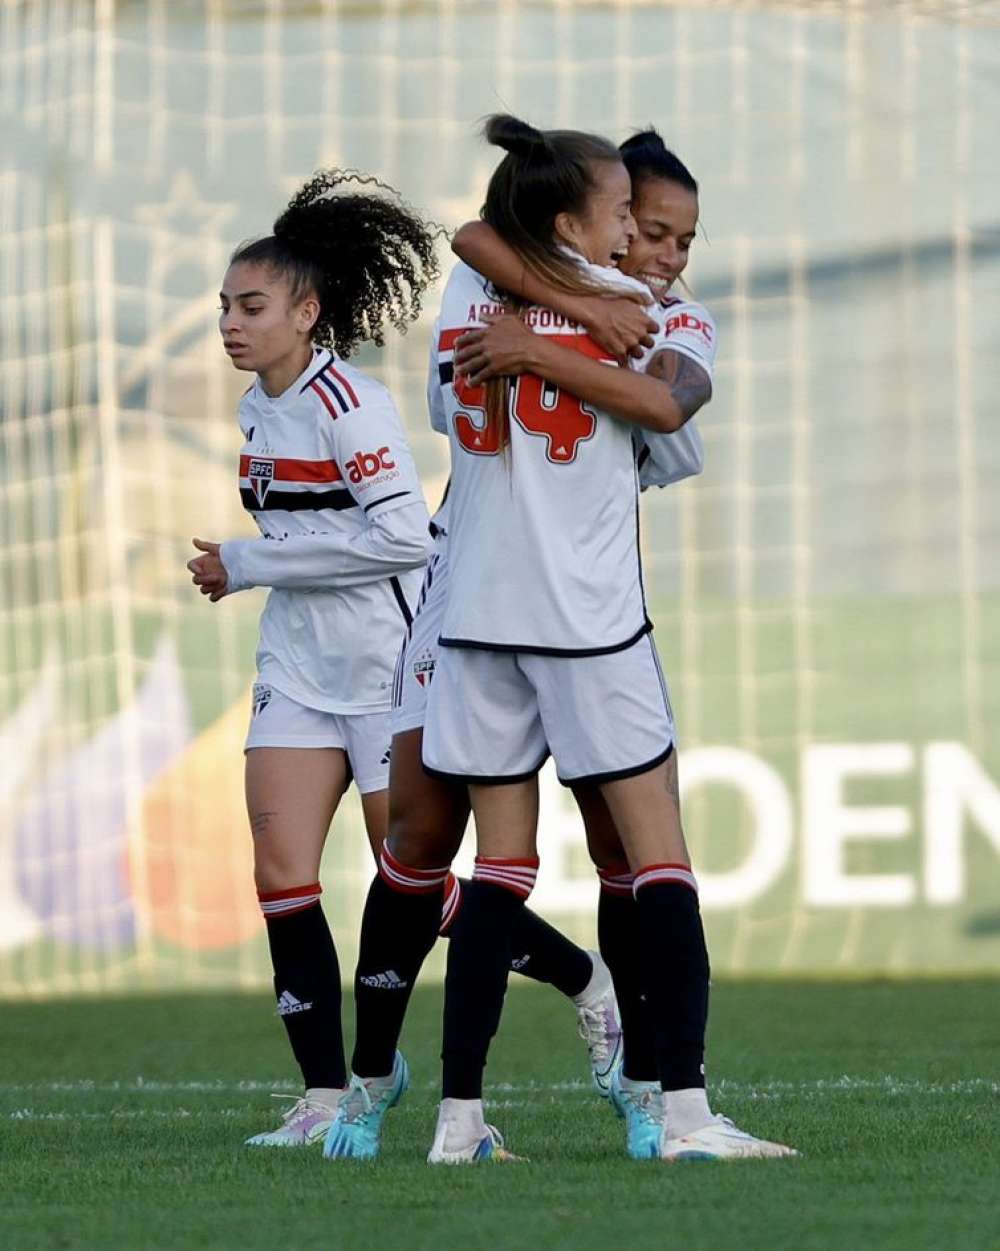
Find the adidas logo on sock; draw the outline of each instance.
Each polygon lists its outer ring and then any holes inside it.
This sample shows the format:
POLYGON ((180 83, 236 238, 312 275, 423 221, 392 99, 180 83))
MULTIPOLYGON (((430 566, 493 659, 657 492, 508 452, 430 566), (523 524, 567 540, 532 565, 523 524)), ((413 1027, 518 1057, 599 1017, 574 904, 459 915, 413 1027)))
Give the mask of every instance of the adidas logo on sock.
POLYGON ((516 971, 521 971, 530 963, 530 954, 525 955, 520 957, 512 958, 510 966, 511 970, 516 971))
POLYGON ((370 988, 383 989, 405 989, 409 983, 399 977, 395 970, 389 970, 378 974, 359 977, 360 983, 370 988))
POLYGON ((278 1000, 277 1006, 278 1014, 282 1016, 290 1015, 306 1011, 312 1008, 312 1002, 302 1002, 289 991, 285 990, 281 995, 278 1000))

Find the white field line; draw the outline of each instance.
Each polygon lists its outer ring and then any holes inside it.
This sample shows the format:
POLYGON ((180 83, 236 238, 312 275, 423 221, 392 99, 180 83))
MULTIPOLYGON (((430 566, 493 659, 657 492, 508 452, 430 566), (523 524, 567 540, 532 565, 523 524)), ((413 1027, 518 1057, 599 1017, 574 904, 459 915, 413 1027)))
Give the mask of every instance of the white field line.
MULTIPOLYGON (((1000 1078, 979 1077, 949 1081, 930 1082, 920 1079, 887 1075, 876 1078, 860 1078, 845 1075, 804 1081, 773 1080, 754 1083, 724 1079, 710 1085, 712 1096, 760 1100, 815 1098, 819 1099, 863 1093, 877 1094, 886 1097, 1000 1094, 1000 1078)), ((189 1094, 222 1095, 269 1093, 293 1095, 298 1092, 288 1080, 243 1080, 237 1081, 211 1080, 165 1081, 137 1077, 129 1079, 102 1081, 88 1079, 67 1081, 0 1082, 0 1095, 115 1094, 124 1096, 189 1094)), ((487 1086, 487 1101, 495 1102, 513 1095, 543 1097, 547 1095, 576 1094, 590 1098, 594 1093, 589 1081, 577 1079, 553 1083, 492 1083, 487 1086)), ((416 1090, 435 1091, 439 1083, 435 1079, 412 1083, 416 1090)))

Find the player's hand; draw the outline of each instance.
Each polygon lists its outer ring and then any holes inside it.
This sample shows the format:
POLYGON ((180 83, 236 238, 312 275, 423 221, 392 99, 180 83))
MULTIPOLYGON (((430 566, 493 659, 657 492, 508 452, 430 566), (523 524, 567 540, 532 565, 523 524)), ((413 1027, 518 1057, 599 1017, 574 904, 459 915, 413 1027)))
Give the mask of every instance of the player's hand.
POLYGON ((470 384, 474 386, 499 376, 519 374, 533 370, 534 333, 515 315, 511 314, 484 315, 485 326, 471 329, 456 340, 453 364, 455 372, 466 376, 470 384))
POLYGON ((595 341, 622 364, 629 357, 640 357, 644 348, 653 347, 653 337, 659 326, 649 315, 644 302, 639 297, 625 296, 610 298, 589 295, 580 301, 580 320, 595 341))
POLYGON ((193 575, 192 580, 202 594, 208 596, 211 602, 216 602, 227 594, 228 575, 220 557, 220 544, 194 538, 192 542, 196 549, 204 554, 194 558, 187 563, 187 568, 193 575))

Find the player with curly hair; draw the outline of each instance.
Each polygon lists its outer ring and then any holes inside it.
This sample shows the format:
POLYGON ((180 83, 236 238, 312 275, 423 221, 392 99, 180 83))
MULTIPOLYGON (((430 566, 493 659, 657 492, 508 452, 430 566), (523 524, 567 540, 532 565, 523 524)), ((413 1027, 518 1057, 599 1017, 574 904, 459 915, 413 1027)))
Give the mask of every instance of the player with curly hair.
POLYGON ((341 1023, 341 980, 336 948, 320 902, 319 868, 329 826, 352 777, 358 785, 367 833, 376 853, 386 835, 390 696, 394 661, 417 598, 430 541, 428 512, 398 413, 387 389, 345 360, 362 341, 381 344, 388 325, 403 332, 419 313, 421 296, 437 272, 434 231, 376 180, 349 171, 320 171, 294 196, 268 236, 242 244, 233 254, 220 292, 220 332, 233 365, 257 376, 240 403, 240 494, 262 537, 222 542, 193 541, 200 553, 188 566, 200 591, 213 602, 250 587, 271 588, 262 616, 245 771, 257 890, 267 929, 278 1007, 306 1087, 276 1130, 249 1138, 249 1146, 302 1146, 324 1137, 347 1082, 341 1023))

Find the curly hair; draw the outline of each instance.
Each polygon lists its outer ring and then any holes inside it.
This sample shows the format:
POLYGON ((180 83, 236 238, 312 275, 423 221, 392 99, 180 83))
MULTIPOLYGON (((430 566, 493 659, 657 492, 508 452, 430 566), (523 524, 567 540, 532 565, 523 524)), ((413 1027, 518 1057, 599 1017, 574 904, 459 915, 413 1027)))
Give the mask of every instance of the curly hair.
POLYGON ((443 229, 426 223, 395 191, 374 177, 354 170, 327 169, 318 172, 297 192, 275 222, 272 235, 243 243, 232 253, 230 264, 245 262, 264 264, 287 278, 293 304, 315 292, 321 308, 311 336, 313 341, 347 358, 363 341, 383 345, 387 325, 405 333, 407 326, 419 316, 423 293, 439 272, 434 242, 443 229), (339 191, 344 184, 370 186, 392 195, 339 191))

